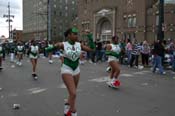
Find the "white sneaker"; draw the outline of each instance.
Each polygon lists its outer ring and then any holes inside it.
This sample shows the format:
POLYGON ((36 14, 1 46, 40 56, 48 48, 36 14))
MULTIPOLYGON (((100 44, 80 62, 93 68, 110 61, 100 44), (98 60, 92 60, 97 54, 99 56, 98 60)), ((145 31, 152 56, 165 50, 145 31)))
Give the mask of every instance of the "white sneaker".
POLYGON ((22 62, 18 62, 20 63, 17 65, 22 66, 22 62))
POLYGON ((106 69, 106 72, 110 72, 111 71, 111 67, 109 65, 106 69))
POLYGON ((167 73, 165 72, 161 73, 164 75, 167 73))
POLYGON ((37 74, 34 78, 36 81, 38 78, 37 74))
POLYGON ((49 60, 49 63, 52 64, 54 62, 51 60, 49 60))
POLYGON ((117 79, 113 78, 110 83, 111 87, 118 88, 120 85, 120 81, 117 79))
POLYGON ((36 73, 32 73, 32 75, 35 81, 36 79, 37 81, 38 77, 36 73))
POLYGON ((138 69, 138 66, 134 66, 134 68, 138 69))
POLYGON ((20 62, 16 61, 16 65, 19 65, 19 63, 20 62))
POLYGON ((67 103, 65 103, 64 106, 64 114, 66 115, 68 112, 70 108, 70 105, 67 103))
POLYGON ((140 65, 139 64, 138 69, 142 70, 144 67, 145 66, 140 65))
POLYGON ((89 62, 91 65, 93 63, 90 59, 89 62))
POLYGON ((71 116, 77 116, 77 112, 73 113, 71 113, 71 116))

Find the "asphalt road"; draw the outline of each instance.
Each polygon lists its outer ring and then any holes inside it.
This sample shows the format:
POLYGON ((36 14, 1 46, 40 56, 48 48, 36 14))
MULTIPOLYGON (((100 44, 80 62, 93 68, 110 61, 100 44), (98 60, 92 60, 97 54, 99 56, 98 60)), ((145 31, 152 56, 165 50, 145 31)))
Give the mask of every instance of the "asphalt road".
MULTIPOLYGON (((175 80, 173 77, 175 73, 168 71, 166 75, 153 74, 149 69, 145 69, 141 70, 128 68, 127 66, 121 66, 121 76, 120 74, 121 87, 118 89, 114 89, 110 88, 106 85, 106 81, 108 77, 108 73, 105 72, 108 63, 103 63, 91 64, 87 62, 83 65, 80 66, 81 70, 81 77, 77 92, 77 105, 78 116, 175 116, 175 80)), ((60 73, 60 68, 61 64, 57 58, 54 59, 54 64, 49 64, 48 59, 40 58, 38 64, 37 70, 39 78, 37 81, 33 81, 31 74, 31 65, 29 59, 25 58, 21 67, 15 65, 7 60, 3 63, 4 69, 0 74, 0 95, 0 116, 63 116, 63 108, 64 100, 67 96, 67 92, 65 87, 62 81, 60 73), (20 104, 20 108, 17 110, 13 110, 13 104, 20 104)))

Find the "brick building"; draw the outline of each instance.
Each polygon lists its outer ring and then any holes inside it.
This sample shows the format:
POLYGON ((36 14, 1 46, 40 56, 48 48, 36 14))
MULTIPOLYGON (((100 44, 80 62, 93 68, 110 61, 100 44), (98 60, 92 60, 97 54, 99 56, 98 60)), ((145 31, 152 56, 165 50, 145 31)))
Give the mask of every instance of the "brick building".
POLYGON ((37 39, 37 40, 48 39, 59 41, 62 41, 64 38, 64 33, 67 28, 70 27, 71 22, 77 17, 77 0, 27 0, 23 0, 23 34, 24 40, 37 39), (48 5, 48 1, 49 1, 49 4, 51 5, 48 5), (47 7, 50 6, 50 8, 47 7))
MULTIPOLYGON (((119 37, 124 39, 128 38, 132 39, 135 38, 141 41, 145 39, 152 42, 153 41, 158 38, 157 37, 158 24, 159 16, 158 7, 159 3, 157 1, 159 0, 105 0, 79 0, 78 5, 78 26, 81 31, 89 30, 93 32, 94 36, 94 39, 100 39, 103 41, 105 41, 109 39, 114 35, 118 35, 119 37)), ((164 14, 165 18, 164 20, 163 29, 165 33, 165 39, 171 38, 175 38, 175 1, 173 0, 165 0, 164 10, 164 14)))
POLYGON ((23 31, 22 30, 18 30, 14 29, 12 32, 12 37, 14 41, 23 41, 22 35, 23 31))

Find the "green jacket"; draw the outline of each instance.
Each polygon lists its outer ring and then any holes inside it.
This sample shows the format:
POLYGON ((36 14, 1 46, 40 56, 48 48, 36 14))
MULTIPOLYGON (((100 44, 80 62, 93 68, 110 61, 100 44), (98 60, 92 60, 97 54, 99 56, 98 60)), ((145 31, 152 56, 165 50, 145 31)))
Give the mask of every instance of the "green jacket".
POLYGON ((87 35, 88 40, 89 40, 88 44, 91 49, 95 49, 95 43, 93 41, 93 35, 91 33, 87 35))

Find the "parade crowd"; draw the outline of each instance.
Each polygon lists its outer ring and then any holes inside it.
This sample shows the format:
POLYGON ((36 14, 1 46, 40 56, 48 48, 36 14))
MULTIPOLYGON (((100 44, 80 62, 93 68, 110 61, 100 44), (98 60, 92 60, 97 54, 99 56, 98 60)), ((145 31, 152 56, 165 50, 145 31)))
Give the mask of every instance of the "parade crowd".
MULTIPOLYGON (((135 39, 134 38, 131 42, 131 39, 119 39, 119 44, 121 49, 119 61, 120 61, 120 64, 127 65, 129 66, 127 67, 141 68, 154 66, 157 63, 158 68, 161 69, 160 66, 161 64, 163 68, 168 68, 174 71, 175 69, 175 40, 171 39, 166 40, 162 41, 157 40, 151 43, 148 43, 145 39, 143 42, 139 42, 135 39), (158 60, 162 60, 159 63, 158 60)), ((10 61, 13 62, 17 60, 14 59, 18 59, 16 64, 18 65, 22 65, 22 64, 21 60, 23 55, 28 57, 29 56, 28 52, 32 42, 30 39, 29 41, 25 42, 21 41, 7 42, 0 43, 0 56, 2 60, 1 62, 6 59, 6 56, 10 56, 10 61), (22 56, 18 55, 22 53, 22 56)), ((85 60, 95 64, 99 62, 106 62, 108 58, 106 54, 105 55, 106 49, 106 45, 111 42, 109 41, 103 41, 97 40, 93 43, 96 45, 92 47, 96 50, 92 52, 87 52, 83 51, 81 52, 80 63, 80 64, 84 64, 85 60)), ((39 49, 39 53, 44 55, 44 56, 49 58, 49 63, 53 63, 52 59, 52 55, 56 55, 61 56, 62 52, 61 50, 54 50, 50 52, 46 51, 46 49, 45 48, 54 46, 54 42, 45 40, 37 40, 35 42, 39 49)), ((88 44, 88 41, 82 41, 83 44, 86 45, 88 44)), ((2 67, 2 64, 0 64, 0 67, 2 67)))

